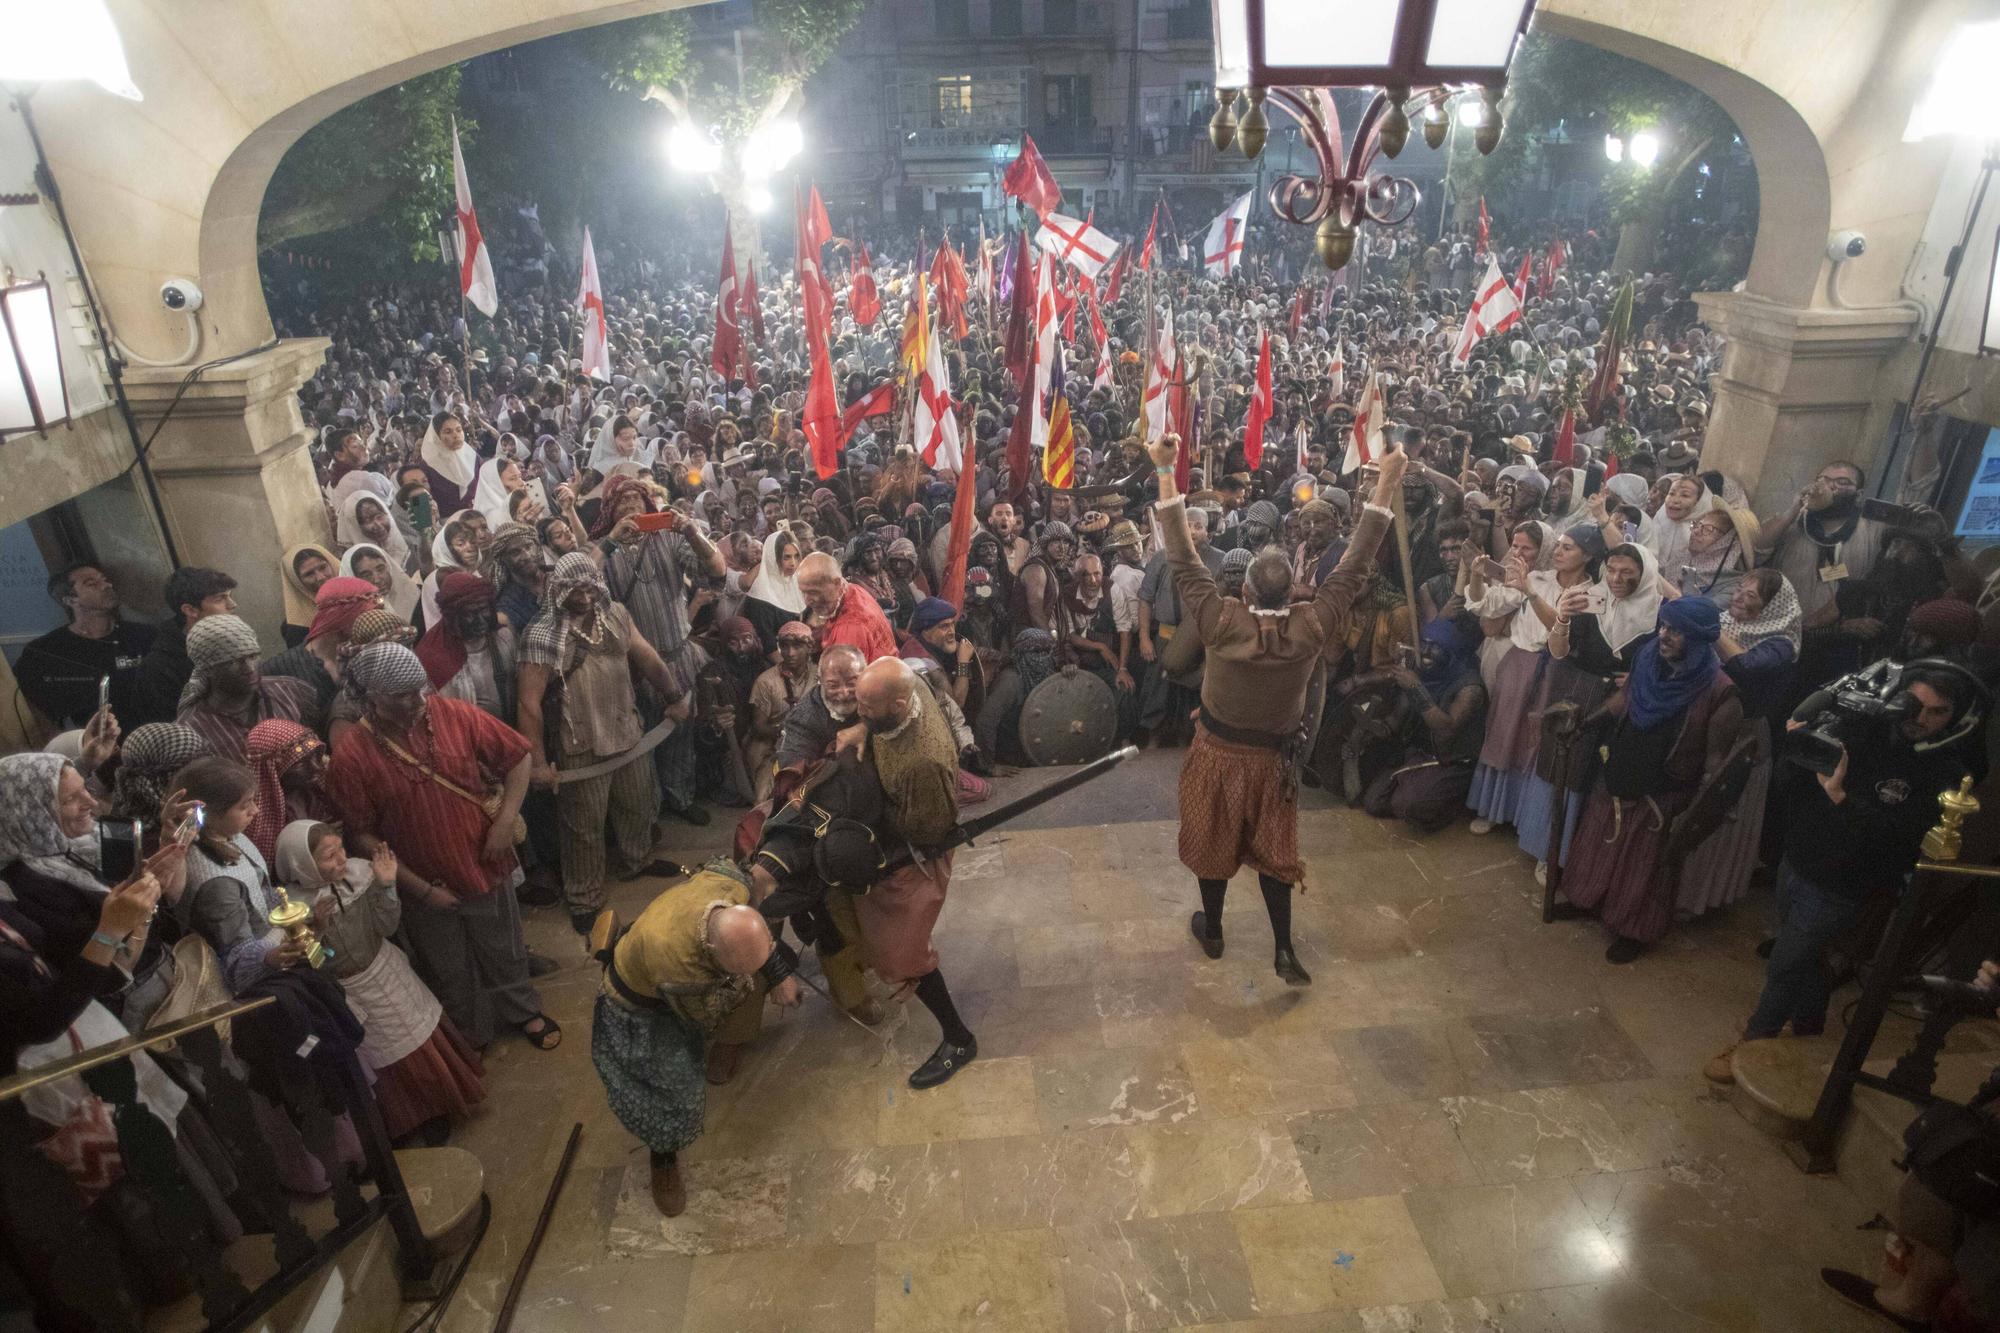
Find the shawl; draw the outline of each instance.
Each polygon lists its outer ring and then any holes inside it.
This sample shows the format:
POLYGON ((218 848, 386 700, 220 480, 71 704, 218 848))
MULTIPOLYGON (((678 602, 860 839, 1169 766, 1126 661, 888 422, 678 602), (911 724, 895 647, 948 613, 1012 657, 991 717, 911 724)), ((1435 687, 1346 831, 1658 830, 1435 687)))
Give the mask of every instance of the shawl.
MULTIPOLYGON (((1659 512, 1653 516, 1653 534, 1646 542, 1659 558, 1660 569, 1678 574, 1680 565, 1686 562, 1689 551, 1689 532, 1693 520, 1713 508, 1716 500, 1698 481, 1699 496, 1685 517, 1679 520, 1670 519, 1663 503, 1659 512)), ((1669 483, 1669 489, 1678 482, 1678 478, 1669 483)))
POLYGON ((611 600, 608 588, 594 561, 585 552, 571 552, 558 560, 545 585, 541 612, 520 639, 519 658, 520 662, 541 665, 564 675, 572 666, 571 654, 581 661, 584 644, 573 635, 573 617, 563 605, 564 598, 580 587, 592 587, 597 594, 599 615, 603 614, 611 600))
POLYGON ((1774 637, 1786 638, 1796 651, 1801 645, 1803 609, 1790 582, 1781 575, 1779 588, 1760 613, 1750 622, 1738 621, 1726 607, 1720 617, 1721 633, 1730 636, 1745 650, 1774 637))
POLYGON ((805 547, 786 525, 782 523, 763 543, 759 569, 746 594, 747 598, 765 603, 793 616, 805 614, 805 602, 795 576, 782 573, 779 556, 783 537, 789 537, 803 554, 805 547))
POLYGON ((314 595, 306 589, 296 570, 297 561, 304 554, 315 553, 324 558, 330 568, 338 568, 339 561, 332 553, 317 543, 309 543, 291 547, 284 554, 281 568, 286 623, 304 627, 310 624, 316 611, 314 595))
POLYGON ((72 839, 63 833, 55 812, 62 771, 73 767, 65 758, 47 753, 24 753, 0 757, 0 867, 21 862, 40 874, 102 895, 107 887, 92 873, 98 859, 94 837, 72 839))
POLYGON ((421 592, 421 606, 426 627, 436 624, 439 618, 437 599, 439 583, 445 572, 464 568, 450 548, 449 538, 466 516, 477 511, 466 509, 456 513, 442 523, 432 541, 433 571, 425 578, 421 592))
POLYGON ((1633 641, 1652 632, 1657 625, 1663 597, 1656 558, 1649 547, 1627 543, 1629 549, 1637 551, 1641 562, 1641 571, 1638 585, 1631 594, 1620 597, 1601 579, 1599 583, 1610 599, 1607 611, 1598 617, 1600 633, 1613 653, 1620 653, 1633 641))
POLYGON ((445 449, 433 424, 426 429, 420 448, 420 456, 423 462, 463 491, 470 488, 474 480, 477 455, 468 441, 455 450, 445 449))
POLYGON ((1659 625, 1677 630, 1687 640, 1684 655, 1678 663, 1670 663, 1662 656, 1657 635, 1641 648, 1625 683, 1626 719, 1635 728, 1647 731, 1682 714, 1710 685, 1721 667, 1714 646, 1720 632, 1720 614, 1714 603, 1704 598, 1682 598, 1664 603, 1659 612, 1659 625))
POLYGON ((421 587, 384 547, 364 541, 349 547, 342 557, 340 568, 342 576, 361 578, 355 566, 356 559, 363 554, 373 554, 383 559, 389 567, 390 588, 381 595, 385 604, 400 620, 409 621, 416 611, 421 599, 421 587))
POLYGON ((349 550, 358 545, 368 545, 374 542, 362 529, 358 510, 362 503, 370 503, 381 509, 391 518, 389 537, 377 548, 385 553, 393 566, 406 569, 411 556, 409 544, 395 523, 391 505, 372 491, 356 490, 340 502, 336 525, 336 543, 349 550))
POLYGON ((1650 495, 1650 490, 1644 478, 1634 473, 1620 473, 1606 479, 1603 489, 1623 506, 1630 506, 1639 510, 1640 516, 1637 534, 1628 539, 1635 543, 1650 546, 1654 530, 1653 520, 1644 510, 1650 495))
POLYGON ((642 435, 636 440, 633 451, 629 453, 620 450, 613 434, 613 425, 619 418, 615 415, 607 417, 597 434, 586 466, 607 478, 619 470, 651 472, 659 446, 659 440, 642 435))
POLYGON ((274 857, 277 837, 287 821, 288 804, 281 777, 293 766, 326 749, 314 733, 297 723, 281 719, 267 719, 251 727, 245 742, 245 758, 255 780, 259 809, 245 833, 268 864, 274 857))

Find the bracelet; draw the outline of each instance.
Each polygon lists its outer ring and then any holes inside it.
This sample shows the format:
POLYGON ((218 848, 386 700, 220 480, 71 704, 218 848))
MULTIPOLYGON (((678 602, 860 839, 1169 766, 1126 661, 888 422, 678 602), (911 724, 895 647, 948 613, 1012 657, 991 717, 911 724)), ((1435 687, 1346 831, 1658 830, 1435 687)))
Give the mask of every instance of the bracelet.
POLYGON ((1570 623, 1570 617, 1560 615, 1555 618, 1554 628, 1566 630, 1570 623))
POLYGON ((111 937, 100 931, 94 931, 89 939, 91 943, 102 945, 106 948, 115 952, 124 944, 124 937, 111 937))
POLYGON ((1176 468, 1172 466, 1163 467, 1156 465, 1155 471, 1157 476, 1162 477, 1172 476, 1175 472, 1176 468))

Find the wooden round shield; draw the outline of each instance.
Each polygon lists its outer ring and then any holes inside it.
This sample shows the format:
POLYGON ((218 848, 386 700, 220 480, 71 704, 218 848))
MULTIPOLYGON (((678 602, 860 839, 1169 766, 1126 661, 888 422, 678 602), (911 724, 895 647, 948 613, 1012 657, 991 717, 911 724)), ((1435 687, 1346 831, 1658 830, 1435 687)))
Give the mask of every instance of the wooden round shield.
POLYGON ((1097 759, 1113 749, 1117 722, 1117 703, 1112 687, 1094 674, 1081 669, 1053 674, 1034 688, 1023 702, 1018 729, 1023 751, 1037 766, 1078 764, 1097 759))

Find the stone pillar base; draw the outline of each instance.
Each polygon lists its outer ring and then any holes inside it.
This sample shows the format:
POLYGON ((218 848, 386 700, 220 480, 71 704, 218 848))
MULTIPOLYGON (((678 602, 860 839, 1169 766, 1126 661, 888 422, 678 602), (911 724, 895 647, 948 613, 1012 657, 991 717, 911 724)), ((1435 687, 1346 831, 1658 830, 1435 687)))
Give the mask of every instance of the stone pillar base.
POLYGON ((1696 293, 1702 319, 1728 339, 1720 372, 1713 381, 1714 402, 1703 449, 1703 463, 1742 483, 1761 513, 1781 507, 1830 460, 1846 459, 1870 468, 1881 442, 1867 435, 1881 369, 1915 332, 1915 311, 1892 307, 1861 310, 1795 308, 1744 292, 1696 293))
POLYGON ((221 569, 237 579, 239 613, 257 629, 267 653, 279 652, 283 607, 281 563, 284 550, 301 543, 328 541, 326 510, 308 449, 311 435, 303 423, 295 391, 322 364, 330 339, 285 339, 273 348, 213 368, 187 388, 168 415, 186 369, 133 367, 125 373, 125 386, 143 440, 159 428, 148 455, 182 562, 221 569))

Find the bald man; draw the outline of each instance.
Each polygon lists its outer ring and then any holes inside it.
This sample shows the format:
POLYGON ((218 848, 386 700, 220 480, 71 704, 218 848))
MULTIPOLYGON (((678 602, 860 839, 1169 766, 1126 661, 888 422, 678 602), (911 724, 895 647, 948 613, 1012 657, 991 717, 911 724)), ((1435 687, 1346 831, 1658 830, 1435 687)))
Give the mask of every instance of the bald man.
POLYGON ((601 914, 591 936, 592 949, 607 963, 593 1018, 592 1058, 615 1116, 651 1150, 651 1193, 661 1213, 672 1218, 686 1209, 686 1192, 677 1161, 677 1152, 697 1139, 703 1127, 707 1081, 704 1048, 710 1039, 740 1043, 754 1035, 762 1005, 748 1002, 763 992, 784 1007, 799 1003, 795 952, 773 939, 763 916, 752 905, 752 880, 732 863, 718 859, 655 898, 621 936, 610 912, 601 914))
POLYGON ((853 901, 867 959, 879 977, 892 985, 913 985, 917 997, 939 1022, 943 1039, 931 1057, 908 1078, 912 1089, 939 1086, 977 1056, 977 1043, 960 1018, 940 971, 931 936, 948 888, 952 855, 941 847, 956 824, 957 751, 948 722, 907 664, 893 656, 870 664, 857 686, 858 723, 840 733, 838 749, 857 753, 873 767, 883 792, 886 812, 885 849, 892 857, 905 842, 920 854, 914 863, 891 873, 853 901))
POLYGON ((811 624, 817 632, 822 652, 835 644, 849 644, 860 650, 867 661, 896 657, 896 639, 883 610, 871 592, 844 579, 834 558, 823 552, 813 552, 798 565, 798 585, 808 607, 811 624))

